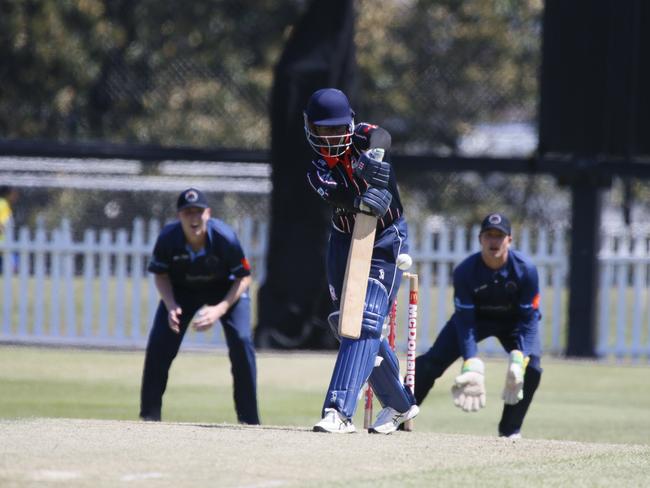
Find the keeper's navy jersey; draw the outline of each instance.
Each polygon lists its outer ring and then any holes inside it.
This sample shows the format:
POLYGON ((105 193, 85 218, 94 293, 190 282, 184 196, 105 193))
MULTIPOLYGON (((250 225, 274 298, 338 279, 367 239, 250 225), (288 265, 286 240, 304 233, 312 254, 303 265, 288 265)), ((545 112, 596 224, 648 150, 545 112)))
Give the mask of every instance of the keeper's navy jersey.
POLYGON ((186 240, 180 222, 176 221, 165 226, 158 237, 148 269, 152 273, 169 275, 175 297, 181 307, 183 300, 211 304, 218 303, 229 290, 235 279, 250 275, 250 268, 234 230, 222 221, 212 218, 207 221, 207 235, 205 249, 194 253, 186 240))
POLYGON ((535 265, 520 252, 509 249, 507 263, 498 270, 494 270, 485 265, 480 252, 471 255, 458 265, 454 271, 454 295, 455 311, 451 319, 456 326, 460 348, 465 359, 477 355, 476 338, 476 330, 484 323, 498 324, 505 330, 510 329, 518 338, 518 344, 525 356, 529 354, 533 348, 539 320, 539 295, 538 274, 535 265))
MULTIPOLYGON (((322 156, 313 160, 307 172, 307 177, 310 187, 323 199, 334 207, 332 219, 333 226, 343 233, 351 233, 354 225, 355 215, 357 211, 354 206, 355 198, 365 192, 369 187, 368 182, 353 174, 352 159, 358 157, 361 152, 371 148, 382 148, 389 151, 391 139, 388 131, 377 126, 365 123, 360 123, 355 126, 353 138, 353 145, 341 157, 334 157, 322 156)), ((397 186, 394 170, 391 165, 388 188, 392 196, 391 204, 384 217, 378 219, 377 232, 381 231, 389 226, 403 214, 403 210, 397 186)))

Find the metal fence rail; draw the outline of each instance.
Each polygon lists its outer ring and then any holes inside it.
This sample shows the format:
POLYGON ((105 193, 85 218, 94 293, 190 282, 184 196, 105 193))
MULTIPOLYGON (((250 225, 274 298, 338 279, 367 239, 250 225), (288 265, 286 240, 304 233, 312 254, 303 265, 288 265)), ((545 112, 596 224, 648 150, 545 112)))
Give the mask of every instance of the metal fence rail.
MULTIPOLYGON (((159 299, 151 274, 146 272, 146 265, 160 228, 160 222, 135 220, 132 229, 116 231, 85 229, 82 239, 75 240, 68 222, 64 219, 59 227, 49 232, 41 225, 32 230, 24 227, 16 232, 10 227, 0 245, 0 252, 3 257, 0 342, 13 342, 143 348, 159 299)), ((601 285, 597 352, 604 357, 640 359, 650 359, 650 255, 648 236, 605 235, 599 259, 601 264, 601 285)), ((418 328, 418 351, 426 350, 453 312, 453 268, 470 253, 479 251, 478 226, 471 229, 428 224, 411 224, 411 252, 414 262, 413 270, 420 276, 420 298, 418 328)), ((561 355, 565 347, 567 287, 567 255, 564 232, 523 228, 514 234, 515 247, 529 256, 538 267, 541 295, 541 339, 545 353, 561 355)), ((268 230, 266 222, 247 218, 234 225, 253 270, 253 300, 258 283, 263 283, 268 230)), ((216 327, 205 333, 188 332, 183 345, 193 347, 224 345, 221 327, 216 327)), ((406 287, 402 287, 398 302, 398 346, 406 351, 406 328, 399 325, 408 323, 406 287)), ((501 354, 501 346, 490 338, 479 346, 483 355, 501 354)))

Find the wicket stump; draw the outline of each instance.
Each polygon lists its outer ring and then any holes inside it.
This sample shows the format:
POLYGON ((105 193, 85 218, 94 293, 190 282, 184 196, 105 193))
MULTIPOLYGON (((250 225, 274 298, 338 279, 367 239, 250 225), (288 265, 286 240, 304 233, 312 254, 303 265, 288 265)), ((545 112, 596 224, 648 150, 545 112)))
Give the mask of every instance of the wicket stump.
MULTIPOLYGON (((405 385, 409 387, 413 393, 415 382, 415 369, 417 326, 418 288, 418 275, 413 273, 404 273, 403 276, 409 279, 409 296, 408 319, 407 353, 405 385)), ((365 394, 364 419, 364 429, 368 429, 372 423, 373 409, 373 392, 371 387, 368 383, 365 394)), ((388 339, 390 347, 394 351, 395 347, 397 299, 392 305, 389 317, 389 324, 388 339)), ((404 423, 404 431, 413 431, 413 419, 404 423)))
MULTIPOLYGON (((415 366, 417 338, 417 319, 419 291, 418 275, 414 274, 408 273, 409 285, 409 297, 408 320, 407 353, 405 385, 410 388, 412 393, 414 393, 415 381, 415 366)), ((404 431, 413 431, 414 422, 413 419, 404 422, 404 431)))

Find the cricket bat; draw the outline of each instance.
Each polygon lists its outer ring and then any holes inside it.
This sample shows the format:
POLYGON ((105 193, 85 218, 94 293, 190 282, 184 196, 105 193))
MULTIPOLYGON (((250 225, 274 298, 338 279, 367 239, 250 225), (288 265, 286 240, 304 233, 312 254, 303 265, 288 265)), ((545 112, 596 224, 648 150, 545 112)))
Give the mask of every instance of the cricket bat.
POLYGON ((361 328, 365 299, 377 224, 377 217, 361 213, 357 213, 350 246, 343 285, 339 321, 339 336, 355 339, 360 337, 361 328))
MULTIPOLYGON (((373 250, 377 223, 377 217, 357 212, 348 256, 342 291, 341 303, 339 319, 339 336, 357 340, 360 336, 362 319, 373 250)), ((383 159, 384 149, 377 148, 372 150, 374 159, 383 159)))

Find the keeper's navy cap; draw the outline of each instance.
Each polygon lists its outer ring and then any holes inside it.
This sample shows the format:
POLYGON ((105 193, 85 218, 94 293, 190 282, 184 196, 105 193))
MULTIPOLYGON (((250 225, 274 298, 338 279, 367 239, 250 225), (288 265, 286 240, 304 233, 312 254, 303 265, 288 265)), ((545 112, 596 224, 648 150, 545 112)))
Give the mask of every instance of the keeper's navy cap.
POLYGON ((185 208, 194 207, 203 208, 207 208, 209 207, 207 199, 203 193, 199 190, 195 188, 188 188, 182 192, 179 196, 177 200, 177 212, 185 208))
POLYGON ((316 125, 328 126, 347 125, 351 123, 354 116, 354 112, 351 108, 350 103, 346 95, 340 90, 333 88, 324 88, 313 93, 308 102, 305 112, 308 121, 316 125))
POLYGON ((503 214, 499 213, 492 213, 485 217, 481 224, 480 233, 482 233, 488 230, 493 229, 498 230, 502 232, 507 235, 511 235, 511 225, 509 221, 503 214))

